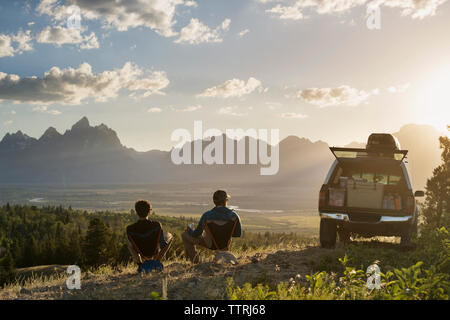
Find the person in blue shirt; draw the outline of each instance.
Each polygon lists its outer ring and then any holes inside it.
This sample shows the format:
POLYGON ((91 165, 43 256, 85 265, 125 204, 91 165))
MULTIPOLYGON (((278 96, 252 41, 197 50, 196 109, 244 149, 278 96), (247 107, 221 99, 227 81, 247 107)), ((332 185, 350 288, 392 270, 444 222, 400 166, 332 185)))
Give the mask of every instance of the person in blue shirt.
POLYGON ((204 229, 205 220, 217 220, 226 221, 234 219, 237 219, 237 223, 232 236, 235 237, 240 237, 242 232, 241 229, 241 220, 237 213, 227 207, 228 202, 231 197, 223 190, 217 190, 213 196, 214 208, 204 213, 201 218, 195 230, 194 230, 189 227, 182 233, 182 238, 184 245, 186 258, 195 263, 199 263, 199 258, 196 252, 195 246, 198 245, 210 249, 212 248, 212 240, 204 229))

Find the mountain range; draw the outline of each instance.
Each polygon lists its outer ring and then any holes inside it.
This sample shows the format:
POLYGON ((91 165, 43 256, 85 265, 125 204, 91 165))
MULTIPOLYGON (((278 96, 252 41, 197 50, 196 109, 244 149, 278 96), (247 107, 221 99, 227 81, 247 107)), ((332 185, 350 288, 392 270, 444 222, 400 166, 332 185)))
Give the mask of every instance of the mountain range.
MULTIPOLYGON (((21 131, 6 134, 0 143, 0 183, 5 184, 119 184, 188 183, 214 183, 219 181, 223 184, 230 183, 243 186, 252 185, 264 185, 292 187, 299 186, 320 186, 334 158, 327 143, 322 141, 313 142, 305 138, 290 136, 279 142, 280 168, 276 175, 268 176, 260 176, 260 165, 176 165, 172 163, 170 151, 157 151, 139 152, 122 144, 116 132, 104 124, 92 127, 87 118, 85 116, 62 134, 52 127, 48 128, 40 138, 32 138, 21 131)), ((403 148, 409 150, 409 167, 415 188, 423 188, 434 167, 440 163, 440 154, 438 138, 440 133, 431 126, 410 124, 404 126, 394 134, 399 140, 403 148)), ((365 143, 355 142, 347 146, 356 147, 364 147, 365 143)), ((247 137, 245 142, 248 147, 251 138, 247 137)), ((203 141, 204 147, 211 142, 203 141)))

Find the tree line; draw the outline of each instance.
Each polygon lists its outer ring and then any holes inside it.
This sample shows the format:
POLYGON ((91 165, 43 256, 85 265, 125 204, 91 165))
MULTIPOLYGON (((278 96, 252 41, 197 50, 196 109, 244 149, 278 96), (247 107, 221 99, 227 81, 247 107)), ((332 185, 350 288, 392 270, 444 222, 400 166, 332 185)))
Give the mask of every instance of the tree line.
MULTIPOLYGON (((40 207, 24 205, 13 205, 7 204, 0 207, 0 286, 16 277, 15 269, 40 265, 49 265, 53 264, 66 265, 77 265, 85 269, 98 266, 104 264, 112 266, 129 262, 131 258, 126 245, 125 227, 138 219, 133 209, 128 213, 105 212, 101 211, 90 212, 57 206, 48 206, 40 207)), ((178 234, 187 223, 184 219, 155 216, 165 227, 178 234)))

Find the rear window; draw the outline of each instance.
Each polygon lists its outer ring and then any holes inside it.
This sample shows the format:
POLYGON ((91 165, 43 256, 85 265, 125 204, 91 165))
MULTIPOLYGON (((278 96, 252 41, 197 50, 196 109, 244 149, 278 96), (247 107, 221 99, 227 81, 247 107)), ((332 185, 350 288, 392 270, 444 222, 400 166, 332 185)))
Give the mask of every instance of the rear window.
POLYGON ((364 181, 366 182, 381 183, 385 185, 396 185, 400 182, 401 178, 401 176, 397 174, 382 173, 370 172, 363 170, 365 171, 359 171, 352 173, 351 177, 354 178, 360 178, 364 181))
POLYGON ((358 180, 361 179, 366 182, 375 183, 381 183, 385 185, 397 186, 404 183, 403 173, 400 166, 389 166, 385 167, 375 166, 370 166, 358 165, 360 166, 349 165, 345 166, 341 164, 335 171, 334 176, 332 180, 334 184, 338 184, 341 177, 353 178, 358 180))

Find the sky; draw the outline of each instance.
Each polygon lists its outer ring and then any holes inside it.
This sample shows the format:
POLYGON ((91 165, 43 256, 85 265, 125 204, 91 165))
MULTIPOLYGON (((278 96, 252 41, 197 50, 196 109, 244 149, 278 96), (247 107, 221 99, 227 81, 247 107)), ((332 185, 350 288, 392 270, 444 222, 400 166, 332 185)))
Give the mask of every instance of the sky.
POLYGON ((202 120, 204 128, 231 129, 280 129, 280 139, 290 135, 325 141, 337 146, 356 141, 365 141, 370 132, 395 132, 408 123, 429 124, 444 132, 450 118, 450 0, 230 0, 141 0, 5 1, 0 2, 0 136, 18 130, 37 138, 51 125, 62 133, 85 115, 93 125, 106 124, 117 132, 123 144, 140 151, 155 149, 168 150, 177 143, 171 140, 171 133, 180 127, 193 131, 194 120, 202 120))

